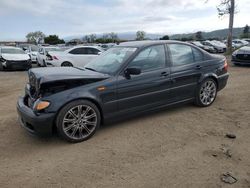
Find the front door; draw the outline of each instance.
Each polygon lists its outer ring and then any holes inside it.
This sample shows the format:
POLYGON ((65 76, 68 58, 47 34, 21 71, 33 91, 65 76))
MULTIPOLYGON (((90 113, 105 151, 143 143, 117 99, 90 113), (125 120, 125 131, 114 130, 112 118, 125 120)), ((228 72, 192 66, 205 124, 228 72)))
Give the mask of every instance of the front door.
POLYGON ((157 45, 148 47, 139 52, 137 56, 129 63, 127 68, 135 67, 141 69, 141 74, 137 75, 131 75, 130 77, 126 77, 123 73, 117 77, 117 88, 118 110, 121 111, 133 111, 140 110, 162 105, 165 101, 166 104, 169 98, 170 76, 170 69, 167 67, 165 49, 164 45, 157 45))

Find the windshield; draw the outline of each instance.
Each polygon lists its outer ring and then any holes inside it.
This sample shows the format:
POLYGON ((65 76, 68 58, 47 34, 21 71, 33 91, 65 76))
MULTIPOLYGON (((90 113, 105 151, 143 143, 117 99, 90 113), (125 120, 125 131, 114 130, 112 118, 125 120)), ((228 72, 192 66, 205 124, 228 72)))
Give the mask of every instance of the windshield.
POLYGON ((123 63, 125 61, 135 52, 137 48, 127 47, 116 47, 108 50, 86 65, 85 68, 88 69, 99 72, 108 74, 112 74, 116 72, 120 67, 123 63))
POLYGON ((55 51, 65 51, 63 49, 57 48, 45 48, 46 52, 55 51))
POLYGON ((38 47, 36 46, 31 46, 31 51, 34 52, 38 52, 38 47))
POLYGON ((14 48, 3 48, 1 49, 1 53, 5 54, 3 53, 10 54, 25 54, 25 53, 22 49, 14 48))

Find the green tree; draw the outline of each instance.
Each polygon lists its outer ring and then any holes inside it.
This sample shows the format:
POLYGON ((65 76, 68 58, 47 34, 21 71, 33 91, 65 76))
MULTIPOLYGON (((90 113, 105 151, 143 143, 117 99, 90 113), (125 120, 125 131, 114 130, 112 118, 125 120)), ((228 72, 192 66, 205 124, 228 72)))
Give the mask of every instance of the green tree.
POLYGON ((159 39, 161 40, 169 40, 169 36, 168 35, 164 35, 164 36, 159 39))
POLYGON ((195 33, 195 39, 198 40, 202 40, 203 38, 202 33, 203 32, 199 31, 195 33))
POLYGON ((43 41, 45 37, 45 34, 43 32, 39 31, 34 31, 36 32, 31 32, 26 35, 27 42, 37 44, 42 42, 40 41, 43 41))
POLYGON ((243 30, 243 32, 241 36, 241 38, 249 38, 250 36, 249 27, 250 26, 246 25, 243 30))
POLYGON ((44 42, 51 45, 62 44, 66 42, 62 39, 58 39, 60 38, 56 35, 50 35, 44 38, 44 42))
POLYGON ((136 40, 142 41, 140 40, 145 40, 145 38, 146 32, 142 31, 137 31, 136 34, 136 40))

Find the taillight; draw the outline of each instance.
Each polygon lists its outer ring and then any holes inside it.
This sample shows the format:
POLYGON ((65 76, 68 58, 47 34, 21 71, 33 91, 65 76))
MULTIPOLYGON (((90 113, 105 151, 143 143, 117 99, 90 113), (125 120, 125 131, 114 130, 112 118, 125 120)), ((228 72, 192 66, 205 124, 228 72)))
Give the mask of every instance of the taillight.
POLYGON ((228 64, 226 58, 224 64, 224 68, 227 72, 228 70, 228 64))
POLYGON ((55 60, 57 60, 59 59, 55 56, 53 56, 51 57, 55 60))

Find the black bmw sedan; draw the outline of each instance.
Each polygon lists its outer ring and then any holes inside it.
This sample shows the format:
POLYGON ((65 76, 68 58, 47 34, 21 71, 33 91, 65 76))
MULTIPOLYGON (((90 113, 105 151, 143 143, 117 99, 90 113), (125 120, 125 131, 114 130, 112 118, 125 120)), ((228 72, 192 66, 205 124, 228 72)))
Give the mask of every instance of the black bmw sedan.
POLYGON ((21 124, 25 129, 31 133, 41 135, 50 135, 55 128, 60 136, 66 140, 72 142, 80 142, 89 139, 96 131, 101 124, 108 122, 122 116, 126 116, 138 114, 142 112, 153 110, 180 103, 193 102, 197 105, 202 107, 206 107, 212 104, 215 100, 217 93, 226 86, 229 75, 227 71, 228 67, 225 57, 210 54, 190 44, 174 41, 142 41, 124 43, 110 49, 88 64, 84 68, 70 67, 30 69, 28 73, 29 78, 29 82, 26 86, 25 92, 25 96, 19 98, 17 106, 21 124))
POLYGON ((236 65, 241 65, 243 64, 250 65, 250 48, 249 46, 245 46, 243 47, 242 47, 239 49, 235 51, 234 52, 232 55, 232 63, 236 65))

